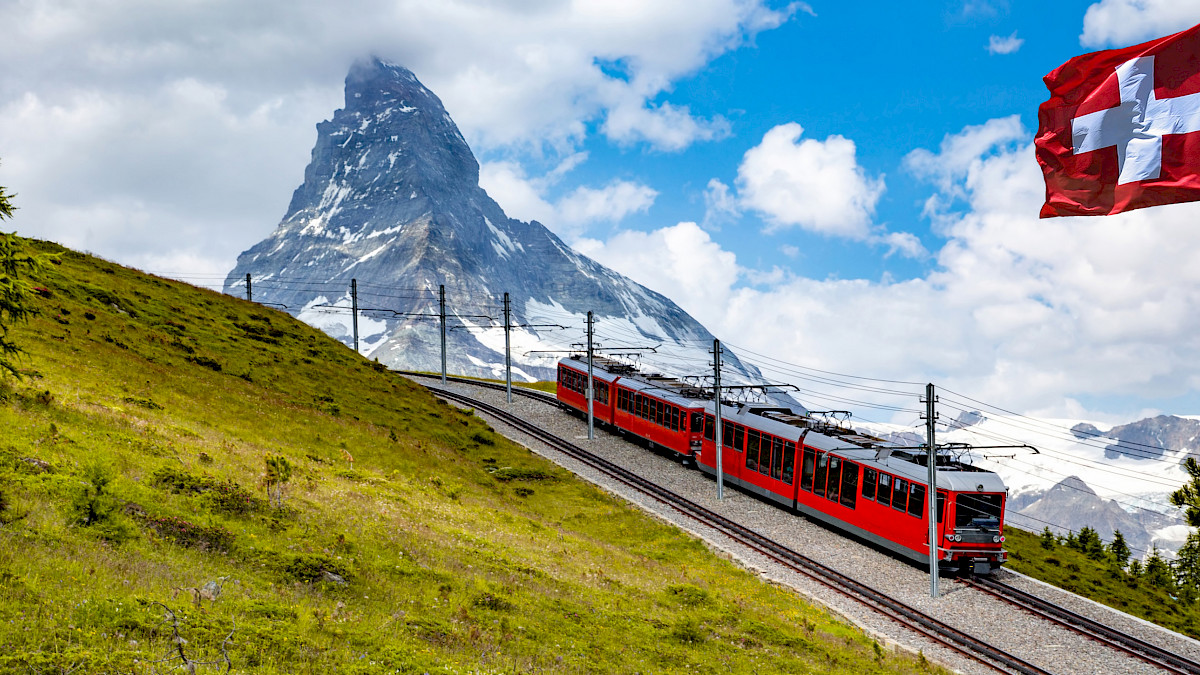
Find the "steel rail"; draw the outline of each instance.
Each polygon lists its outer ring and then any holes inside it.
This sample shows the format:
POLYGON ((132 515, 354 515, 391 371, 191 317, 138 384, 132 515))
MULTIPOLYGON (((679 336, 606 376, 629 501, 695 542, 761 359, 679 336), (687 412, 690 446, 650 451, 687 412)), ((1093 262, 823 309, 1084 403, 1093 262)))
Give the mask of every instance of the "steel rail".
MULTIPOLYGON (((807 575, 815 580, 879 611, 909 628, 1001 672, 1013 672, 1025 675, 1050 675, 1047 671, 1003 651, 861 583, 731 520, 569 442, 503 409, 462 394, 427 385, 429 390, 439 396, 471 406, 539 439, 565 454, 674 508, 681 513, 723 533, 739 543, 807 575)), ((485 386, 489 384, 467 380, 468 384, 485 386)))
POLYGON ((1200 663, 1183 657, 1144 640, 1104 625, 1094 620, 1027 592, 993 579, 980 578, 972 580, 961 580, 964 584, 998 598, 1040 617, 1142 660, 1154 666, 1178 675, 1200 675, 1200 663))

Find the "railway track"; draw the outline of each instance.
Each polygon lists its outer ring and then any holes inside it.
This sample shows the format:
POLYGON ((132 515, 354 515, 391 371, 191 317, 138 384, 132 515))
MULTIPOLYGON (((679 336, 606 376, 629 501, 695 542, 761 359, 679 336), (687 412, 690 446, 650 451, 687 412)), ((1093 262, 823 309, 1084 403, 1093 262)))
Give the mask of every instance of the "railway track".
MULTIPOLYGON (((858 602, 945 647, 998 672, 1028 675, 1050 675, 1048 671, 934 618, 862 583, 685 498, 500 408, 471 397, 430 385, 425 386, 436 395, 475 408, 535 438, 574 459, 670 507, 684 516, 721 533, 743 546, 858 602)), ((502 385, 456 378, 456 382, 502 390, 502 385)), ((527 390, 523 395, 554 404, 554 399, 527 390)), ((406 374, 412 376, 440 379, 440 375, 406 374)))
POLYGON ((1200 663, 1186 658, 1153 644, 1104 625, 1096 621, 1039 597, 993 579, 976 578, 960 580, 963 584, 993 596, 1033 614, 1123 652, 1170 673, 1181 675, 1200 675, 1200 663))

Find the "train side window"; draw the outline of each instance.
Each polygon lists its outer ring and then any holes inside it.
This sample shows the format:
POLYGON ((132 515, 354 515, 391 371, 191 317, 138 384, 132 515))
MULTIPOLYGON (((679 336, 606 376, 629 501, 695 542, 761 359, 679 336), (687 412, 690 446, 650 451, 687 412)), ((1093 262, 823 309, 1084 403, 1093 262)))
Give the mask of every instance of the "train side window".
POLYGON ((840 503, 844 506, 853 509, 856 505, 858 483, 859 465, 852 462, 846 461, 843 466, 841 483, 841 494, 840 503))
POLYGON ((772 438, 772 445, 771 478, 780 479, 783 466, 783 451, 784 441, 779 438, 772 438))
POLYGON ((824 452, 818 454, 814 476, 813 492, 817 495, 821 496, 825 496, 826 480, 827 479, 829 458, 824 452))
POLYGON ((906 509, 906 503, 908 495, 908 481, 896 477, 893 481, 892 502, 893 508, 903 511, 906 509))
POLYGON ((715 441, 715 420, 714 416, 705 414, 704 420, 705 418, 704 427, 704 438, 709 441, 715 441))
POLYGON ((679 408, 673 406, 671 410, 672 410, 672 428, 675 432, 680 430, 680 414, 681 412, 679 408))
POLYGON ((764 433, 760 433, 760 439, 759 462, 758 470, 762 475, 771 475, 772 449, 772 437, 764 433))
POLYGON ((756 432, 758 440, 756 450, 758 458, 757 463, 757 470, 762 474, 769 475, 769 471, 771 459, 771 438, 768 434, 761 432, 756 432))
POLYGON ((789 442, 784 444, 783 456, 783 460, 781 480, 788 485, 792 485, 794 480, 795 448, 795 444, 789 442))
POLYGON ((937 495, 937 524, 942 524, 943 520, 945 508, 945 504, 947 499, 947 494, 939 491, 937 495))
POLYGON ((727 422, 723 430, 722 442, 724 447, 729 448, 733 448, 733 441, 736 431, 736 425, 728 423, 727 422))
POLYGON ((759 464, 759 455, 760 433, 756 430, 750 428, 747 432, 746 447, 746 469, 758 470, 759 464))
POLYGON ((840 494, 840 474, 843 462, 842 458, 832 457, 829 460, 828 478, 827 480, 826 497, 832 501, 838 501, 840 494))
POLYGON ((733 425, 734 430, 733 437, 733 446, 736 452, 744 452, 744 438, 743 434, 745 429, 742 425, 733 425))
POLYGON ((910 487, 910 492, 908 502, 908 513, 919 518, 923 515, 926 489, 924 485, 913 483, 910 487))
POLYGON ((807 491, 812 491, 815 466, 815 458, 814 451, 810 448, 803 448, 801 472, 801 488, 807 491))
POLYGON ((596 391, 596 396, 597 400, 600 405, 607 405, 609 398, 609 383, 599 382, 596 391))
POLYGON ((690 412, 690 433, 702 433, 704 425, 704 418, 702 414, 698 412, 690 412))
POLYGON ((878 488, 876 494, 876 500, 883 505, 890 505, 891 501, 891 476, 881 472, 878 477, 878 488))
POLYGON ((867 499, 874 500, 875 498, 876 483, 878 475, 876 470, 872 468, 864 468, 863 474, 862 491, 862 496, 867 499))

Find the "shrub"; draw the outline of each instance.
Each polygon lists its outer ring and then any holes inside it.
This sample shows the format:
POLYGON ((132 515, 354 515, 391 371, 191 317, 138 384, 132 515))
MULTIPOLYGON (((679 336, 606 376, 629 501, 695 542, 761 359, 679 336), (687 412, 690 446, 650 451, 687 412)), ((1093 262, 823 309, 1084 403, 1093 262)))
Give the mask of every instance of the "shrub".
POLYGON ((179 545, 204 551, 213 551, 228 552, 233 548, 234 536, 228 529, 218 525, 210 526, 202 526, 177 517, 169 516, 160 517, 144 516, 141 519, 144 526, 164 538, 170 540, 179 545))
POLYGON ((84 468, 84 477, 86 481, 80 490, 74 495, 71 505, 75 524, 92 529, 101 537, 115 544, 123 543, 134 537, 134 531, 121 512, 119 500, 111 493, 110 489, 114 476, 112 468, 99 463, 91 463, 84 468))
POLYGON ((505 482, 514 481, 530 482, 549 481, 554 481, 558 478, 549 472, 538 469, 507 467, 502 467, 492 472, 492 476, 498 480, 505 482))

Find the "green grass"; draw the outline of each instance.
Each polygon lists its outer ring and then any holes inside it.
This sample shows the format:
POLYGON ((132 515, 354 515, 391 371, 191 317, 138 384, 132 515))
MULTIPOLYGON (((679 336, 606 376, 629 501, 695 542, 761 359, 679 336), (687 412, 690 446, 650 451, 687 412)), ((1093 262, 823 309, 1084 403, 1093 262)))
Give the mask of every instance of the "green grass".
POLYGON ((1200 639, 1200 603, 1183 601, 1164 590, 1151 584, 1147 579, 1135 577, 1109 563, 1091 559, 1081 552, 1058 543, 1051 549, 1043 549, 1039 535, 1010 527, 1005 530, 1005 546, 1010 552, 1008 568, 1186 635, 1200 639))
POLYGON ((925 660, 883 652, 871 639, 781 588, 764 583, 678 530, 651 518, 502 437, 470 413, 450 406, 287 315, 228 296, 149 276, 40 242, 63 259, 37 279, 41 315, 12 333, 27 352, 22 381, 0 384, 0 672, 167 672, 188 659, 211 662, 199 671, 244 673, 643 672, 798 673, 921 672, 932 668, 925 660), (291 469, 280 499, 267 494, 268 457, 274 484, 291 469), (214 600, 206 587, 222 586, 214 600))

